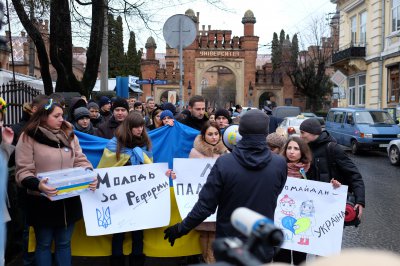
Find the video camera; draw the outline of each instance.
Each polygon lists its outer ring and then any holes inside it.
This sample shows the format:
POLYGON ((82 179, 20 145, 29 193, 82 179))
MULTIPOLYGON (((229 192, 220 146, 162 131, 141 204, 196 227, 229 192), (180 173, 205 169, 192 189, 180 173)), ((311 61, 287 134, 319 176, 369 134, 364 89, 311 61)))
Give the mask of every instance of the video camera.
MULTIPOLYGON (((275 226, 271 220, 245 207, 240 207, 233 212, 231 218, 231 223, 239 232, 248 237, 247 242, 243 243, 239 238, 232 237, 216 239, 213 244, 214 255, 217 261, 218 262, 212 265, 218 266, 229 266, 233 265, 244 266, 257 266, 264 263, 266 254, 264 254, 265 248, 280 247, 283 242, 284 238, 282 230, 275 226)), ((203 264, 204 266, 208 264, 203 264)))

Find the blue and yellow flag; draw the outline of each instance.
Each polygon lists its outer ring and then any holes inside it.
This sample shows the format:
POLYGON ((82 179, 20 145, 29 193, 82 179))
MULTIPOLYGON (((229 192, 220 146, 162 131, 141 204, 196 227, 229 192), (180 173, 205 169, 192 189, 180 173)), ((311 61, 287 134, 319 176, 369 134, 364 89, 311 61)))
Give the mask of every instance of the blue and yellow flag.
MULTIPOLYGON (((178 122, 173 126, 164 126, 148 133, 152 143, 152 154, 147 150, 138 149, 129 151, 124 149, 121 157, 125 162, 123 165, 129 160, 138 160, 144 163, 148 163, 152 155, 154 162, 168 162, 171 169, 173 168, 173 158, 188 158, 195 138, 200 132, 178 122)), ((157 228, 144 230, 144 251, 145 255, 153 257, 169 257, 188 256, 197 254, 201 254, 200 237, 198 232, 193 230, 187 235, 175 241, 175 245, 171 247, 168 241, 164 240, 164 231, 167 227, 157 228)), ((93 166, 100 167, 106 167, 119 166, 120 163, 116 164, 115 152, 116 142, 90 135, 81 132, 75 131, 80 143, 81 148, 91 162, 93 166), (103 163, 102 161, 108 157, 103 163)), ((86 235, 85 226, 83 220, 76 223, 71 245, 73 256, 111 256, 111 235, 90 237, 86 235)), ((171 181, 171 217, 169 226, 173 225, 178 222, 182 221, 180 216, 175 197, 171 181)), ((129 254, 131 250, 130 234, 127 234, 124 243, 124 254, 129 254)), ((30 251, 34 250, 34 246, 30 244, 30 251)))

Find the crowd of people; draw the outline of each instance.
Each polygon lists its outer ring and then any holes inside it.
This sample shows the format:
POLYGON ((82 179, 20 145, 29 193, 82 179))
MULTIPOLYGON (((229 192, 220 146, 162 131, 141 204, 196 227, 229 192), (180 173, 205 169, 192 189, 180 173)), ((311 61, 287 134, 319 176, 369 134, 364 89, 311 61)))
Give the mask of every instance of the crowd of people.
MULTIPOLYGON (((110 265, 124 265, 129 259, 129 265, 186 265, 204 262, 215 263, 211 244, 215 238, 235 236, 244 240, 244 236, 234 229, 230 221, 231 214, 239 206, 245 206, 273 220, 278 196, 282 190, 288 177, 329 182, 336 188, 343 184, 349 186, 349 192, 354 194, 360 219, 365 205, 365 190, 362 178, 357 168, 328 132, 322 130, 320 122, 314 119, 307 119, 300 126, 301 137, 286 138, 274 132, 276 128, 276 119, 271 115, 269 107, 262 110, 248 110, 242 115, 242 107, 238 104, 234 110, 206 108, 206 101, 202 96, 196 95, 190 98, 187 109, 179 111, 173 103, 156 104, 151 97, 144 104, 133 98, 128 100, 118 97, 111 99, 105 96, 95 101, 77 97, 71 99, 67 109, 61 95, 39 95, 23 106, 23 115, 19 123, 8 127, 2 126, 7 105, 0 97, 1 152, 11 167, 15 164, 15 179, 18 185, 22 215, 17 218, 23 229, 20 236, 24 254, 24 265, 52 265, 51 244, 55 243, 54 256, 57 265, 71 265, 71 238, 75 223, 82 218, 82 208, 78 196, 52 202, 48 198, 57 194, 57 190, 47 184, 47 179, 37 179, 38 173, 81 166, 91 172, 94 168, 83 152, 74 130, 104 138, 109 140, 97 168, 153 163, 152 144, 148 132, 164 127, 174 127, 178 122, 199 131, 192 145, 189 158, 213 158, 217 159, 199 195, 199 199, 187 217, 178 218, 178 213, 173 214, 175 224, 161 230, 147 230, 131 232, 132 250, 128 260, 123 253, 124 232, 112 236, 112 251, 110 265), (190 245, 195 241, 200 242, 201 250, 187 252, 180 256, 157 253, 151 246, 160 243, 173 246, 176 239, 189 235, 185 244, 190 245), (239 133, 242 138, 231 151, 221 141, 224 131, 233 123, 239 124, 239 133), (36 249, 34 254, 28 252, 26 237, 30 225, 35 231, 36 249), (209 215, 217 211, 216 223, 203 222, 209 215), (334 149, 335 158, 329 158, 327 149, 334 149)), ((272 247, 266 247, 257 255, 265 262, 272 261, 299 264, 305 261, 308 254, 282 249, 278 252, 272 247)), ((13 224, 5 201, 1 200, 3 223, 13 224)), ((17 231, 9 230, 9 243, 13 242, 12 238, 18 238, 17 231)), ((173 179, 178 177, 170 169, 166 174, 173 179)), ((98 186, 95 178, 90 185, 92 191, 98 186)), ((5 257, 0 251, 0 262, 5 257)))

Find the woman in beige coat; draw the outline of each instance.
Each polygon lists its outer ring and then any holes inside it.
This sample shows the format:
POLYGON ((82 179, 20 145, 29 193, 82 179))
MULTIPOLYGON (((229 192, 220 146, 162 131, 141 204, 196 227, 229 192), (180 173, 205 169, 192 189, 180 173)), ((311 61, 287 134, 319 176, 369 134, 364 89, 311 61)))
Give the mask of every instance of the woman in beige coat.
MULTIPOLYGON (((37 265, 46 266, 52 265, 51 244, 54 239, 55 245, 55 254, 56 264, 62 266, 71 266, 71 251, 70 242, 75 222, 82 218, 82 209, 79 197, 75 197, 54 201, 48 200, 58 192, 55 188, 47 184, 47 179, 38 180, 37 173, 79 167, 92 168, 91 164, 83 153, 78 140, 74 134, 72 125, 63 120, 63 110, 59 104, 54 103, 51 98, 48 104, 39 108, 32 116, 18 142, 16 149, 16 178, 18 183, 28 190, 27 207, 27 214, 28 224, 34 227, 36 239, 36 246, 35 259, 37 265)), ((97 185, 97 178, 89 186, 94 191, 97 185)))
MULTIPOLYGON (((228 152, 227 148, 225 146, 222 141, 222 137, 217 122, 207 122, 203 127, 200 133, 196 138, 194 142, 193 147, 189 155, 189 158, 217 158, 224 154, 228 152)), ((215 222, 204 222, 195 229, 201 233, 200 239, 202 247, 204 260, 208 263, 214 263, 215 259, 213 255, 212 244, 215 238, 215 222)))

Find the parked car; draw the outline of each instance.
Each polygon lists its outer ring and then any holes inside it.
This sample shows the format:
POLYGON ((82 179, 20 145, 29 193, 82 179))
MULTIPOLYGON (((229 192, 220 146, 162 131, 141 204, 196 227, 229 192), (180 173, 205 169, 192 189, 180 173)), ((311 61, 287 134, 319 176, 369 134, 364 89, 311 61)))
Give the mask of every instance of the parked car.
POLYGON ((400 165, 400 139, 396 139, 389 142, 389 144, 387 148, 387 153, 391 164, 394 165, 400 165))
POLYGON ((388 147, 389 142, 400 137, 400 127, 395 122, 388 112, 384 110, 357 108, 333 108, 329 110, 326 120, 326 129, 337 141, 337 143, 351 148, 353 154, 357 154, 361 150, 384 150, 388 147))
POLYGON ((282 119, 286 117, 294 117, 300 115, 301 112, 300 107, 294 106, 276 106, 272 111, 272 115, 278 118, 280 118, 282 119))
POLYGON ((295 136, 300 136, 300 130, 299 128, 302 122, 308 118, 301 115, 296 116, 284 118, 276 130, 276 133, 286 137, 295 136))
POLYGON ((323 117, 318 116, 315 114, 311 112, 303 112, 300 114, 307 118, 314 118, 318 119, 321 124, 322 127, 325 127, 325 118, 323 117))

